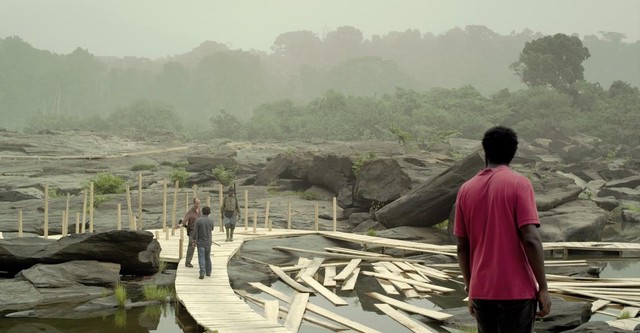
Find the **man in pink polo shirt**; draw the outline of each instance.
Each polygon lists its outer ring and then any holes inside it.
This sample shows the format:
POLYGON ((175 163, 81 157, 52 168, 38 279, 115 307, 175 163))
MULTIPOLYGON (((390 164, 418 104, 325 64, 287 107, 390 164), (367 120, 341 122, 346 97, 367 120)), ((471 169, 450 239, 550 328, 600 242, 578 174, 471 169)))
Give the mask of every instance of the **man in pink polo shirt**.
POLYGON ((509 128, 498 126, 488 130, 483 137, 482 143, 485 153, 486 167, 461 187, 457 195, 454 233, 457 238, 458 260, 469 296, 469 312, 476 318, 479 333, 532 333, 536 315, 543 317, 549 313, 551 305, 544 269, 544 256, 541 240, 537 229, 540 225, 537 212, 533 187, 527 178, 511 170, 508 166, 516 153, 518 142, 516 133, 509 128))

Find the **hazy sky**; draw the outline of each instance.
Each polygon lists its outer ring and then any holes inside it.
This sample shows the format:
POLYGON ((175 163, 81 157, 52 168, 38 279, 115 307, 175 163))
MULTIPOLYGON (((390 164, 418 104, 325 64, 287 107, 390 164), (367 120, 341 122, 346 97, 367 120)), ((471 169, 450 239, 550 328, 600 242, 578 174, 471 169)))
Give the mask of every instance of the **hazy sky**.
POLYGON ((367 39, 374 34, 383 35, 390 31, 401 31, 412 29, 439 34, 457 26, 483 25, 501 34, 521 31, 526 28, 546 34, 561 33, 578 33, 581 37, 601 31, 612 31, 627 34, 627 41, 637 41, 640 37, 640 0, 367 0, 208 0, 0 0, 0 38, 17 35, 35 47, 61 53, 69 53, 79 46, 97 55, 160 57, 188 52, 206 39, 224 43, 233 48, 269 50, 276 37, 283 32, 302 30, 309 30, 320 34, 344 25, 351 25, 361 30, 367 39))

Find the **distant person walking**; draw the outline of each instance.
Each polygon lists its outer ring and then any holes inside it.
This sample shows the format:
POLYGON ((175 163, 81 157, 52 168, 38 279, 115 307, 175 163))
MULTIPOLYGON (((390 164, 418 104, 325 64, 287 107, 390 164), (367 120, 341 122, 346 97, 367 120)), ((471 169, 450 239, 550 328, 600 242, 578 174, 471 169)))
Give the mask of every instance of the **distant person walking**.
POLYGON ((235 190, 233 187, 229 187, 227 191, 227 195, 224 199, 223 204, 221 208, 221 212, 223 216, 223 224, 225 229, 226 235, 226 242, 233 241, 233 237, 234 231, 238 217, 240 212, 238 203, 237 199, 235 195, 235 190))
POLYGON ((469 294, 469 312, 476 318, 479 333, 526 333, 533 332, 535 316, 545 316, 550 312, 551 304, 544 268, 544 255, 540 236, 537 229, 540 226, 532 184, 527 178, 510 169, 509 165, 516 153, 518 142, 516 133, 509 128, 498 126, 488 130, 481 141, 485 154, 486 168, 460 187, 456 201, 454 233, 457 239, 458 262, 465 282, 465 289, 469 294))
POLYGON ((184 224, 187 228, 187 234, 189 239, 185 261, 185 267, 194 267, 191 263, 193 256, 195 247, 193 244, 193 233, 195 226, 195 222, 198 217, 200 217, 200 199, 196 197, 193 200, 193 207, 188 210, 184 217, 178 225, 180 227, 184 224))
POLYGON ((202 207, 202 216, 198 217, 195 222, 195 227, 193 233, 193 247, 197 247, 199 270, 199 278, 203 279, 205 274, 210 277, 212 271, 211 254, 212 239, 213 221, 209 216, 211 211, 209 206, 202 207))

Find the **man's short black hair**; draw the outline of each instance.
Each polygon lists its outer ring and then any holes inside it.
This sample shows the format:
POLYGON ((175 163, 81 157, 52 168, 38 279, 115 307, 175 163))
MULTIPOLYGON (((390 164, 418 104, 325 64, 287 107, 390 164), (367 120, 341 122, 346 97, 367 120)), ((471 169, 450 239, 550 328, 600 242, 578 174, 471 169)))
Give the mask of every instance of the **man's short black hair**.
POLYGON ((482 145, 485 152, 485 155, 488 162, 496 164, 509 164, 512 160, 517 150, 518 142, 517 134, 510 128, 502 126, 496 126, 486 131, 482 140, 482 145))
POLYGON ((202 208, 202 214, 206 216, 208 216, 210 214, 211 210, 209 206, 206 206, 202 208))

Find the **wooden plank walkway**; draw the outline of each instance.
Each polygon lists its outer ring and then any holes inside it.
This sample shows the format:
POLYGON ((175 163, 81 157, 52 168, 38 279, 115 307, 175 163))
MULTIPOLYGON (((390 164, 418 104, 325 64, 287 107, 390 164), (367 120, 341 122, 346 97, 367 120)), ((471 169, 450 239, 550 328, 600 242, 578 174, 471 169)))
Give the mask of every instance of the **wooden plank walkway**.
MULTIPOLYGON (((213 240, 221 246, 212 245, 212 275, 199 280, 199 269, 196 249, 192 262, 193 268, 184 267, 184 259, 179 260, 175 283, 176 297, 198 324, 212 331, 217 330, 221 333, 248 332, 289 332, 282 324, 270 321, 252 309, 242 298, 237 295, 230 285, 227 268, 229 260, 240 248, 244 241, 261 238, 282 237, 310 234, 315 234, 315 231, 292 230, 275 229, 270 232, 264 229, 258 229, 256 234, 244 232, 240 226, 236 231, 233 242, 225 242, 225 235, 214 228, 213 240)), ((159 241, 162 248, 161 259, 170 261, 178 262, 180 234, 178 229, 172 236, 170 229, 168 239, 165 233, 158 229, 159 241)), ((186 254, 187 241, 183 241, 183 254, 186 254)), ((156 230, 150 230, 155 235, 156 230)))

